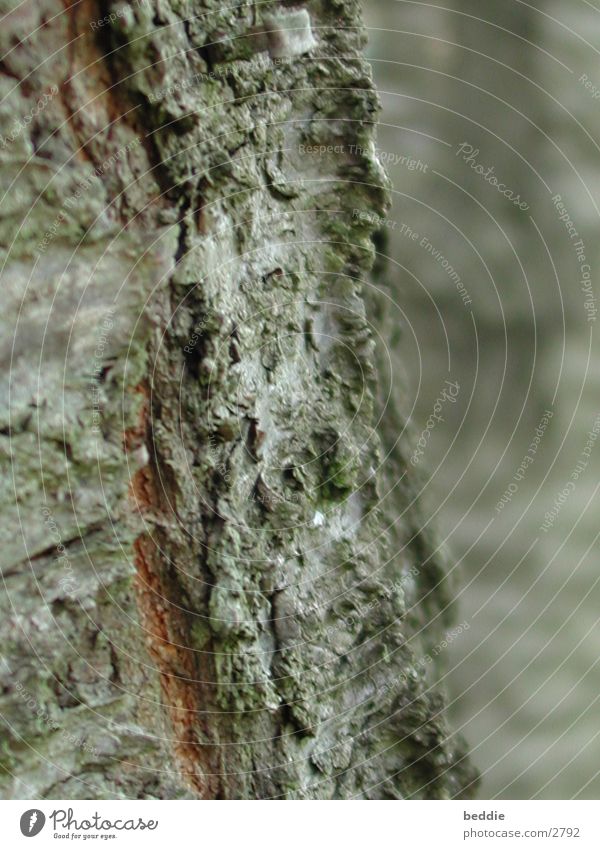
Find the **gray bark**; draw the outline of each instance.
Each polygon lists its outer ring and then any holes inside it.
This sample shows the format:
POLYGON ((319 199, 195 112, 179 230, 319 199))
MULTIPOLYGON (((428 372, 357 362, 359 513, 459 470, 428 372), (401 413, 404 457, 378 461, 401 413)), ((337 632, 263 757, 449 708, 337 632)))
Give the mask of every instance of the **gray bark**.
POLYGON ((384 498, 403 466, 398 417, 380 397, 372 323, 383 325, 381 294, 369 287, 366 314, 362 291, 374 260, 373 232, 388 206, 387 181, 374 153, 373 128, 378 106, 363 48, 358 3, 331 0, 294 7, 282 2, 230 6, 220 2, 60 3, 54 0, 23 4, 2 0, 2 115, 19 130, 4 137, 1 165, 5 193, 0 208, 4 307, 2 318, 3 581, 1 714, 4 724, 0 786, 5 797, 86 798, 445 798, 471 792, 474 779, 460 741, 446 728, 442 696, 427 684, 451 596, 404 482, 384 498), (42 91, 49 95, 28 122, 42 91))

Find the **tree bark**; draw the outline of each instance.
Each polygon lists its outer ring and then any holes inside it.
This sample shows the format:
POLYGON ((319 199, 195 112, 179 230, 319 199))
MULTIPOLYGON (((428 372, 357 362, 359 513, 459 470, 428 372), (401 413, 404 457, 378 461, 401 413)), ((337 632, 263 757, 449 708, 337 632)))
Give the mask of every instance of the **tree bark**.
POLYGON ((355 0, 227 5, 220 0, 142 0, 126 3, 2 0, 2 114, 9 129, 0 143, 4 196, 0 207, 3 291, 1 448, 4 462, 2 572, 4 580, 0 711, 5 725, 0 786, 5 798, 447 798, 470 793, 475 779, 459 739, 445 726, 443 697, 428 684, 451 596, 405 480, 399 418, 384 400, 373 330, 386 325, 383 294, 367 282, 375 255, 373 234, 388 205, 386 180, 373 147, 378 102, 362 52, 363 32, 355 0))

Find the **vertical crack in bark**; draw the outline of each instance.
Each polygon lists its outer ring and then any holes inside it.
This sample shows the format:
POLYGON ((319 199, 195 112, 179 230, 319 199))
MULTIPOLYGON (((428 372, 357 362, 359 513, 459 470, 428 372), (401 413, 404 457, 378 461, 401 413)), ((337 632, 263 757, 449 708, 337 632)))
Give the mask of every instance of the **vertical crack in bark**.
POLYGON ((174 614, 169 591, 162 578, 163 564, 152 538, 143 534, 135 543, 135 560, 138 573, 137 584, 137 598, 150 653, 159 670, 162 692, 173 729, 172 747, 184 778, 200 798, 217 798, 219 794, 215 765, 211 762, 214 748, 199 740, 200 734, 207 735, 206 722, 201 718, 206 706, 202 701, 202 690, 194 652, 188 647, 190 640, 185 619, 174 614))
MULTIPOLYGON (((144 532, 135 540, 136 591, 139 610, 148 648, 160 676, 161 689, 174 734, 172 746, 185 779, 200 798, 217 798, 219 794, 215 747, 209 743, 209 724, 206 718, 209 712, 209 704, 201 675, 207 673, 201 670, 197 654, 193 651, 188 619, 182 608, 180 588, 169 574, 169 560, 162 549, 166 542, 160 528, 160 517, 166 515, 161 489, 163 484, 158 482, 156 472, 156 457, 152 457, 148 464, 141 468, 132 479, 132 497, 136 507, 147 524, 154 527, 154 533, 144 532)), ((144 414, 147 443, 152 448, 153 440, 146 404, 144 414)))

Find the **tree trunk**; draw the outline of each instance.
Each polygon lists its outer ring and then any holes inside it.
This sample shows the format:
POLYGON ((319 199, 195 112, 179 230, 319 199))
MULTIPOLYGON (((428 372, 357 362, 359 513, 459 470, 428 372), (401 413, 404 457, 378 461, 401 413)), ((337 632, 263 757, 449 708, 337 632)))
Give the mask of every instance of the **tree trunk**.
POLYGON ((442 568, 424 536, 405 477, 398 418, 387 403, 373 339, 386 314, 384 292, 365 284, 375 256, 373 233, 388 207, 386 181, 373 148, 377 98, 362 54, 363 32, 355 0, 315 0, 300 7, 284 2, 230 5, 218 0, 145 0, 117 3, 2 0, 2 151, 3 419, 0 440, 4 462, 2 715, 6 728, 1 758, 3 795, 10 798, 445 798, 470 793, 475 779, 460 742, 445 726, 442 696, 428 685, 448 618, 442 568))

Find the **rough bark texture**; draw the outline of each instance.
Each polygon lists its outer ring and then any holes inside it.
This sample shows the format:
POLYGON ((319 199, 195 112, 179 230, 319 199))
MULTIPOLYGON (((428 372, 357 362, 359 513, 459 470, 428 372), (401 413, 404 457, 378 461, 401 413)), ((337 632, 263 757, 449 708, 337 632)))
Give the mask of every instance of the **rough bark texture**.
POLYGON ((4 796, 175 798, 449 798, 474 779, 460 744, 444 725, 442 697, 427 687, 427 659, 446 621, 442 570, 423 537, 405 484, 381 498, 399 475, 398 421, 388 407, 380 427, 372 322, 384 308, 369 294, 367 317, 360 289, 375 257, 372 233, 387 207, 386 181, 372 143, 378 102, 365 61, 358 4, 349 0, 231 5, 218 0, 147 0, 131 3, 2 2, 2 116, 24 124, 2 148, 3 401, 0 446, 7 470, 3 478, 2 716, 5 724, 0 785, 4 796), (51 93, 38 115, 25 122, 42 91, 51 93), (326 153, 306 152, 315 144, 334 148, 326 153))

